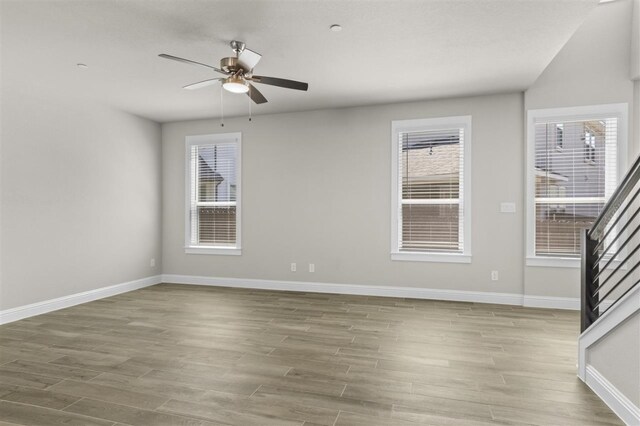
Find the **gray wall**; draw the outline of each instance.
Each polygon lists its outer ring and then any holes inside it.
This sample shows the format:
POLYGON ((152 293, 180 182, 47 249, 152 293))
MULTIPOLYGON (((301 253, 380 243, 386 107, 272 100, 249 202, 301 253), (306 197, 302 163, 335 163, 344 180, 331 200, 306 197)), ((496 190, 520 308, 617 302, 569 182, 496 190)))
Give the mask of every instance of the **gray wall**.
POLYGON ((636 158, 640 152, 640 79, 634 81, 634 104, 632 117, 634 134, 633 139, 634 143, 631 144, 630 149, 631 159, 636 158))
POLYGON ((640 0, 633 0, 633 8, 632 29, 631 54, 630 75, 632 79, 640 79, 640 0))
POLYGON ((592 366, 624 395, 637 406, 640 408, 640 314, 635 314, 617 327, 609 334, 588 349, 587 356, 587 364, 592 366))
POLYGON ((56 99, 8 90, 6 85, 1 95, 2 109, 2 150, 0 159, 2 187, 1 225, 0 229, 2 261, 0 296, 0 309, 6 309, 134 280, 160 273, 161 241, 160 127, 157 123, 100 105, 69 99, 56 99), (152 256, 158 261, 155 269, 149 267, 152 256))
POLYGON ((172 274, 375 285, 406 286, 492 292, 522 293, 523 239, 522 191, 523 183, 523 102, 521 93, 380 106, 258 116, 250 124, 246 118, 229 119, 221 129, 218 119, 163 124, 163 273, 172 274), (473 120, 472 161, 472 265, 390 261, 391 120, 457 115, 471 115, 473 120), (185 255, 184 247, 185 136, 191 135, 242 131, 243 256, 185 255), (515 201, 518 206, 517 214, 499 214, 500 201, 515 201), (500 270, 500 281, 490 282, 490 270, 500 270), (308 273, 306 263, 316 263, 316 273, 308 273), (298 272, 289 272, 290 262, 298 262, 298 272))
MULTIPOLYGON (((634 98, 633 83, 629 78, 630 73, 629 69, 631 46, 631 24, 633 4, 631 0, 622 0, 610 3, 602 4, 593 10, 587 19, 538 79, 525 93, 525 110, 616 103, 629 103, 630 126, 632 126, 634 114, 633 107, 634 98)), ((579 298, 579 268, 525 267, 524 279, 526 295, 579 298)), ((628 162, 632 161, 637 150, 638 140, 629 140, 628 162)))

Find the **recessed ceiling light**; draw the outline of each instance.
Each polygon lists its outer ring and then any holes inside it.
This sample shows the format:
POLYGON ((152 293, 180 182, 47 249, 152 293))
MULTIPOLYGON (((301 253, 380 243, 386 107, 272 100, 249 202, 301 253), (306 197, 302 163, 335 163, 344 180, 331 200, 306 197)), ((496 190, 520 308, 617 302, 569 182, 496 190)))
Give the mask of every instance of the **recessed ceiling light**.
POLYGON ((599 4, 600 2, 600 4, 609 3, 614 1, 616 0, 600 0, 599 4))
POLYGON ((342 31, 342 26, 338 24, 334 24, 329 27, 331 31, 335 32, 339 32, 342 31))
POLYGON ((88 67, 87 65, 82 63, 78 63, 77 66, 78 68, 83 69, 87 69, 88 67))

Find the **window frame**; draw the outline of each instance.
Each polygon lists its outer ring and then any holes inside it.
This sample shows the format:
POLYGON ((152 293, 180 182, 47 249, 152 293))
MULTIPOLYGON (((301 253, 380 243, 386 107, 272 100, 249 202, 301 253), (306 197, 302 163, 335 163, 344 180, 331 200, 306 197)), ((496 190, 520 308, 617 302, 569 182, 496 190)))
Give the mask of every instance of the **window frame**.
POLYGON ((628 113, 628 103, 623 103, 595 105, 584 106, 542 109, 532 109, 527 111, 526 166, 526 189, 525 193, 526 209, 525 217, 526 229, 525 247, 526 259, 526 266, 545 267, 580 268, 580 258, 553 256, 543 256, 535 254, 536 204, 535 199, 535 124, 549 122, 565 122, 587 120, 600 120, 604 118, 613 117, 617 118, 616 171, 616 186, 618 185, 626 169, 627 161, 628 113))
POLYGON ((232 133, 207 134, 197 135, 190 135, 185 137, 185 186, 184 227, 184 244, 185 254, 233 255, 242 255, 241 234, 242 210, 242 197, 241 193, 242 189, 241 177, 242 151, 242 136, 240 132, 232 133), (202 146, 233 142, 236 144, 236 199, 235 203, 236 211, 236 246, 191 245, 191 198, 193 194, 191 192, 191 150, 193 146, 202 146))
POLYGON ((472 134, 472 115, 458 116, 404 120, 393 120, 391 124, 391 241, 390 253, 392 261, 411 261, 457 263, 471 263, 472 258, 471 251, 471 154, 472 134), (463 181, 463 189, 461 199, 463 206, 463 249, 462 253, 448 253, 423 251, 400 251, 400 241, 402 222, 400 213, 402 192, 400 188, 401 180, 399 174, 399 146, 400 142, 399 133, 404 132, 439 130, 452 128, 462 128, 464 132, 464 140, 462 153, 463 165, 462 171, 463 181))

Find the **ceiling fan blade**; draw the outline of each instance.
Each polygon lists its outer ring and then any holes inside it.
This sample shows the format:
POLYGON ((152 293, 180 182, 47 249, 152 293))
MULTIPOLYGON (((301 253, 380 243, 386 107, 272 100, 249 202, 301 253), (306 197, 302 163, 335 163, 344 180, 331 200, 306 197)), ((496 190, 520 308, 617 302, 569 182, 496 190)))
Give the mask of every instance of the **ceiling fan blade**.
POLYGON ((262 76, 252 75, 252 81, 258 83, 270 85, 292 89, 305 91, 308 90, 308 83, 301 82, 290 80, 278 78, 262 76))
POLYGON ((266 98, 264 96, 256 87, 249 83, 249 90, 246 94, 257 104, 262 104, 268 102, 266 98))
POLYGON ((199 89, 208 86, 212 85, 220 81, 224 80, 224 78, 217 78, 215 79, 210 79, 195 83, 187 85, 182 88, 190 90, 199 89))
POLYGON ((172 55, 164 54, 160 54, 157 56, 167 59, 190 64, 203 66, 214 70, 219 73, 227 75, 228 74, 223 71, 215 67, 209 65, 194 61, 178 57, 172 55))
POLYGON ((239 65, 247 71, 251 71, 257 64, 261 60, 261 55, 256 52, 252 51, 246 48, 239 54, 238 61, 239 65))

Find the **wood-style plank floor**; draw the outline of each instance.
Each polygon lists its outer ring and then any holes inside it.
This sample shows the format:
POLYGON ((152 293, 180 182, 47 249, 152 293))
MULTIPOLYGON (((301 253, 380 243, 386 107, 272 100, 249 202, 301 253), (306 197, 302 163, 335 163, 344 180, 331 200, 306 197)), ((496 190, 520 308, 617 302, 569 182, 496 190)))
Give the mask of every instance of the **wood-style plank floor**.
POLYGON ((576 376, 576 343, 579 319, 576 312, 466 303, 339 295, 260 291, 163 284, 0 326, 0 424, 41 425, 215 425, 482 425, 493 424, 578 425, 623 424, 576 376))

